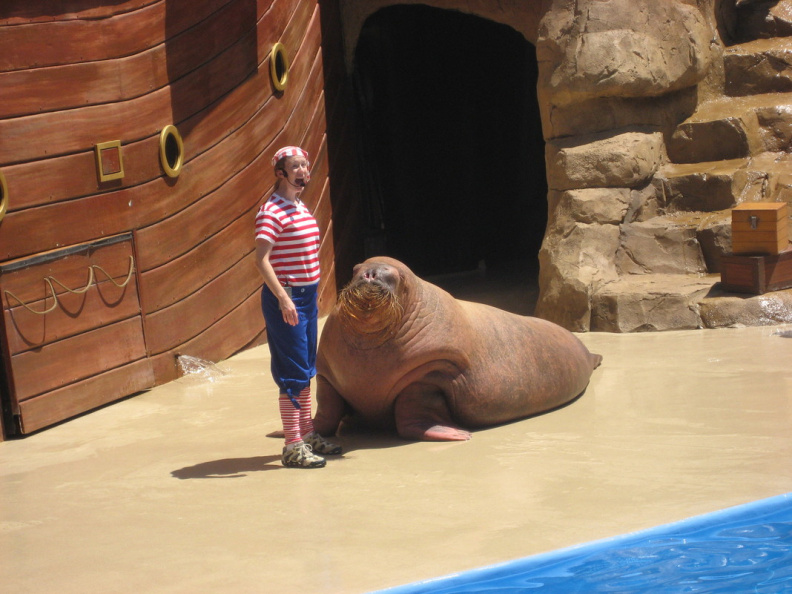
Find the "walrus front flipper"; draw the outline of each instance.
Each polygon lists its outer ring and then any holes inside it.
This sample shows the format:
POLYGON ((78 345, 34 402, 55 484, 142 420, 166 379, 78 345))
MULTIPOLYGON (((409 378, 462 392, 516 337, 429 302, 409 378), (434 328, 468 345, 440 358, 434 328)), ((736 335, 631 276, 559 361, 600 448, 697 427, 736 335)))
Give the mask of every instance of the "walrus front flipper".
POLYGON ((315 416, 313 420, 314 430, 324 436, 331 436, 335 434, 343 417, 346 413, 346 403, 337 391, 323 375, 316 375, 316 382, 317 392, 316 399, 317 407, 315 416))
POLYGON ((396 425, 398 433, 402 438, 410 440, 441 441, 466 441, 472 437, 469 432, 456 426, 453 422, 444 395, 433 386, 426 384, 413 384, 402 391, 396 399, 394 407, 396 425))

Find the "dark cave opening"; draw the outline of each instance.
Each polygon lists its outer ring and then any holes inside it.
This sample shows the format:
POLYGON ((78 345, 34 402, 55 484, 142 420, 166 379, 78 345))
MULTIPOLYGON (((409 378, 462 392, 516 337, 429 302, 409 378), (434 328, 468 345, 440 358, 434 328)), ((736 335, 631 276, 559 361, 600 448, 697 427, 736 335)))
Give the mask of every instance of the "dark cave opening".
POLYGON ((420 275, 447 275, 481 270, 490 275, 505 271, 531 276, 534 283, 538 272, 537 256, 547 221, 547 188, 542 131, 536 92, 538 70, 535 48, 512 28, 473 15, 420 6, 395 6, 378 11, 367 20, 360 35, 355 55, 354 78, 360 129, 359 160, 363 178, 361 191, 368 219, 367 256, 387 255, 400 259, 420 275))

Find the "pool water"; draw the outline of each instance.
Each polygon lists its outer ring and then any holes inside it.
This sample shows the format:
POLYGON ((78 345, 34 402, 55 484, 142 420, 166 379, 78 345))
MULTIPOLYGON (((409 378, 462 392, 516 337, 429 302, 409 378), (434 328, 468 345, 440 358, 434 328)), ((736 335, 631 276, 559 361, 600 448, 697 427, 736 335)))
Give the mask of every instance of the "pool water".
POLYGON ((525 592, 579 593, 641 593, 645 592, 702 593, 776 593, 792 592, 792 493, 790 493, 643 531, 534 556, 511 562, 386 590, 382 594, 462 594, 475 593, 514 594, 525 592))

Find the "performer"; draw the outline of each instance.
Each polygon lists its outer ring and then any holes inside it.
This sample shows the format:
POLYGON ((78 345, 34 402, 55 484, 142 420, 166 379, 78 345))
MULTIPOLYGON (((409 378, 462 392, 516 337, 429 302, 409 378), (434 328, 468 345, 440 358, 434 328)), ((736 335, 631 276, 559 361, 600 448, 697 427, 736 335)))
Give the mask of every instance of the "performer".
POLYGON ((319 252, 320 242, 319 228, 312 214, 299 198, 310 178, 308 153, 300 147, 288 146, 277 151, 272 160, 277 181, 274 193, 261 207, 256 217, 256 263, 264 279, 261 295, 262 309, 266 323, 272 375, 279 388, 279 403, 285 438, 282 461, 286 467, 315 468, 326 466, 323 456, 341 454, 341 447, 327 441, 314 431, 311 416, 311 380, 315 375, 318 327, 317 291, 320 278, 319 252))

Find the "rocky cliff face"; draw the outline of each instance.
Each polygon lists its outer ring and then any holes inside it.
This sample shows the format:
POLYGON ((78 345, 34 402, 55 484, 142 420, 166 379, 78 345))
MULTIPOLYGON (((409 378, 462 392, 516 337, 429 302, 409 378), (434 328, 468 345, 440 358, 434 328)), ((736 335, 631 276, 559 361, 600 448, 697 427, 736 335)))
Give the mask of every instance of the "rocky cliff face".
POLYGON ((791 201, 789 154, 792 125, 792 95, 788 95, 792 62, 791 2, 607 0, 551 1, 540 23, 536 46, 540 67, 539 95, 545 134, 550 210, 541 256, 540 297, 536 314, 575 330, 644 331, 792 321, 792 294, 782 291, 760 297, 730 296, 719 290, 720 255, 730 251, 730 208, 744 201, 791 201))

